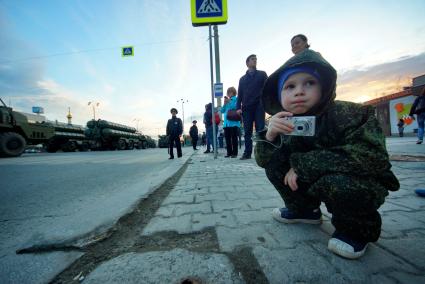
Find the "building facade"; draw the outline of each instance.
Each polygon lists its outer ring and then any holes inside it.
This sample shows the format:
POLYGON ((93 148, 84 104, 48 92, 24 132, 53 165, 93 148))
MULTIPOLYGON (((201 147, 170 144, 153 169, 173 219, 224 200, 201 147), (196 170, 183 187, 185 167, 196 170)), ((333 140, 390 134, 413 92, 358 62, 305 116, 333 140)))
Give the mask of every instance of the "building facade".
POLYGON ((376 107, 376 115, 386 136, 398 136, 398 131, 397 122, 402 118, 405 124, 404 134, 410 135, 417 132, 417 123, 409 115, 413 103, 415 99, 425 87, 425 74, 420 76, 413 78, 412 86, 406 88, 402 91, 382 97, 371 100, 363 103, 365 105, 372 105, 376 107))

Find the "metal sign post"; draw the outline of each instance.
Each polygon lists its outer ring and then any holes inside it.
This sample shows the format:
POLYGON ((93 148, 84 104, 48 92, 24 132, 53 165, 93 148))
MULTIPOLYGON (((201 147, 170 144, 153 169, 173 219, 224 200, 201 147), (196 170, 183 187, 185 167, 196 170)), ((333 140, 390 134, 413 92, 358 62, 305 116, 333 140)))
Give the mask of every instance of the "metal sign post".
POLYGON ((218 154, 217 143, 217 127, 215 124, 215 108, 214 99, 216 96, 218 107, 221 107, 221 98, 223 94, 223 87, 220 81, 219 47, 218 40, 218 30, 216 25, 227 23, 228 16, 227 9, 227 0, 191 0, 191 11, 192 25, 196 27, 208 25, 209 29, 209 39, 210 61, 211 83, 211 104, 212 102, 211 116, 213 131, 213 136, 214 158, 216 159, 218 154), (215 52, 216 68, 216 87, 214 86, 212 44, 212 36, 211 25, 214 25, 215 52), (217 87, 217 96, 215 91, 217 87), (220 86, 221 88, 221 97, 220 94, 220 86))
POLYGON ((211 101, 212 105, 211 114, 211 119, 213 130, 213 139, 214 155, 214 159, 217 159, 218 152, 217 147, 216 124, 215 126, 215 114, 214 109, 215 111, 214 100, 214 85, 213 70, 213 66, 212 45, 212 38, 211 23, 209 26, 209 39, 210 59, 210 63, 211 83, 211 101))

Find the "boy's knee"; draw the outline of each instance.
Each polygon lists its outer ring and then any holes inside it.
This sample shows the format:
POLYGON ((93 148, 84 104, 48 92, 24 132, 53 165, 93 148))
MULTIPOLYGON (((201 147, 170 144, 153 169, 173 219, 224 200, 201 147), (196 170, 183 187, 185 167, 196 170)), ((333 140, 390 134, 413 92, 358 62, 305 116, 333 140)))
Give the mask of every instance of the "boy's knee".
POLYGON ((319 191, 320 197, 324 202, 329 202, 333 208, 339 207, 345 210, 367 210, 365 211, 376 210, 384 202, 385 198, 388 193, 386 189, 376 181, 364 178, 350 176, 348 175, 336 174, 334 175, 328 175, 324 176, 317 181, 314 187, 319 191))

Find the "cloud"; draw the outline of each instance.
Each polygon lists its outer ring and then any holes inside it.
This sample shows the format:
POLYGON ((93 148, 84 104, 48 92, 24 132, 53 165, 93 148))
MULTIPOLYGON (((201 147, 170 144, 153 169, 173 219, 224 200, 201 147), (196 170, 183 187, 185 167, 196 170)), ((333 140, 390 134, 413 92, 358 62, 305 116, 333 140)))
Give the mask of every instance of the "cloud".
POLYGON ((45 67, 42 60, 25 60, 27 61, 18 60, 25 54, 33 54, 37 52, 35 48, 27 43, 7 33, 6 27, 2 23, 2 27, 0 30, 0 53, 2 56, 0 59, 0 92, 2 96, 21 95, 28 92, 30 95, 34 95, 40 92, 36 83, 38 81, 42 78, 42 74, 44 73, 45 67))
POLYGON ((347 100, 357 102, 362 102, 400 91, 406 86, 411 86, 412 78, 421 75, 425 74, 425 53, 412 56, 404 56, 392 62, 376 65, 364 70, 360 69, 355 69, 349 70, 338 75, 337 90, 337 99, 342 100, 347 100))

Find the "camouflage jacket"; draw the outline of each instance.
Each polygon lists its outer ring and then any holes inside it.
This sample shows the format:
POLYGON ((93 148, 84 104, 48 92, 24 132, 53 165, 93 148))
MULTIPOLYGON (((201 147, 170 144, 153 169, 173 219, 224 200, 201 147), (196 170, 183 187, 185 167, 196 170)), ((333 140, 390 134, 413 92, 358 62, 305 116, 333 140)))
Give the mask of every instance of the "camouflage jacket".
POLYGON ((271 166, 279 167, 276 165, 268 165, 272 155, 278 155, 280 163, 289 163, 296 173, 301 181, 312 183, 322 176, 337 173, 355 176, 361 178, 372 178, 390 190, 396 190, 400 187, 398 181, 390 170, 391 166, 385 144, 385 138, 374 114, 374 108, 370 106, 363 106, 350 102, 334 101, 326 112, 316 118, 316 133, 315 137, 286 136, 282 135, 272 143, 265 139, 266 130, 259 133, 256 139, 255 156, 258 165, 264 168, 271 166))

